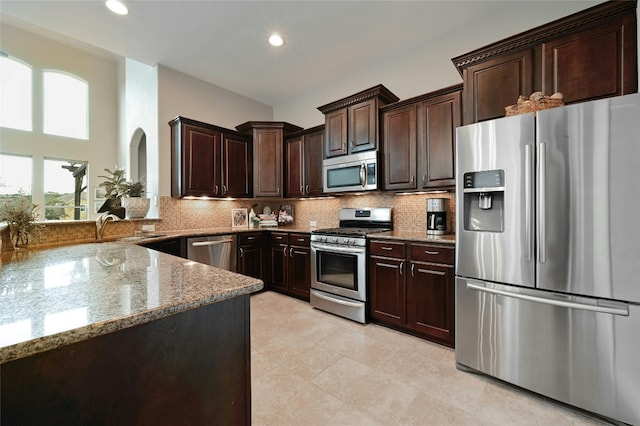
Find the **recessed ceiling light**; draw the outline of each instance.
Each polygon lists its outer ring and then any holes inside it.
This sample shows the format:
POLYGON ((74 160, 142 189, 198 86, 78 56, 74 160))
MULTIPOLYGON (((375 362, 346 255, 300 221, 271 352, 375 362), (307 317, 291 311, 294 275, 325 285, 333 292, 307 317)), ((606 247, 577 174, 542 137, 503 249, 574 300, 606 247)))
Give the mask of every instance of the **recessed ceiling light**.
POLYGON ((129 11, 125 4, 118 0, 106 0, 105 3, 106 7, 111 11, 116 14, 121 15, 127 15, 129 11))
POLYGON ((268 40, 271 45, 277 47, 282 46, 284 43, 284 41, 282 37, 278 34, 275 33, 271 35, 268 40))

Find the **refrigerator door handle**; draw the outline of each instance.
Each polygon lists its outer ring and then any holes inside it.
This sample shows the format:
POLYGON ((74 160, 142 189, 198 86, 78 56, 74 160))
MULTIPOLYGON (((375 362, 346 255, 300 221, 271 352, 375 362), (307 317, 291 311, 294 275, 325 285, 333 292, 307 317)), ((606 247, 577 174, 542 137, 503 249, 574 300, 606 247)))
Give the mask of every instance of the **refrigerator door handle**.
POLYGON ((502 296, 509 297, 539 303, 567 308, 579 309, 596 312, 624 316, 629 316, 629 310, 628 305, 618 304, 625 307, 616 308, 618 307, 593 305, 554 299, 526 294, 518 293, 487 287, 485 285, 478 283, 478 284, 467 281, 466 288, 474 290, 502 296))
POLYGON ((545 238, 546 230, 545 222, 546 206, 546 143, 538 143, 538 160, 539 164, 538 185, 539 196, 538 203, 538 210, 537 214, 538 220, 538 260, 541 264, 546 262, 546 242, 545 238))
POLYGON ((532 211, 532 198, 533 194, 532 173, 532 145, 528 144, 525 147, 525 169, 524 173, 525 179, 525 237, 525 258, 528 262, 532 261, 533 251, 533 234, 532 211))

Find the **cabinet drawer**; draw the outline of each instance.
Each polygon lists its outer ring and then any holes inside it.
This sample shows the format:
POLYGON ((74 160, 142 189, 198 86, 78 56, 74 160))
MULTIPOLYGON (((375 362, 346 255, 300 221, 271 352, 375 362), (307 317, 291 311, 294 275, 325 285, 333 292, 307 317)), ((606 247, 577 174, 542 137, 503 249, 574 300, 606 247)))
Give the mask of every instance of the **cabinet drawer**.
POLYGON ((278 232, 271 232, 271 241, 272 243, 281 244, 288 244, 289 242, 289 235, 288 233, 278 232))
POLYGON ((439 246, 416 244, 411 244, 410 248, 411 260, 434 263, 449 264, 453 265, 455 261, 454 248, 439 246))
POLYGON ((405 256, 405 244, 400 242, 380 241, 370 241, 370 254, 382 256, 404 258, 405 256))
POLYGON ((293 234, 293 233, 289 235, 289 244, 293 246, 308 247, 310 246, 310 235, 306 234, 293 234))
POLYGON ((261 243, 263 242, 265 238, 262 232, 256 233, 242 233, 238 234, 238 245, 242 246, 243 245, 261 243))

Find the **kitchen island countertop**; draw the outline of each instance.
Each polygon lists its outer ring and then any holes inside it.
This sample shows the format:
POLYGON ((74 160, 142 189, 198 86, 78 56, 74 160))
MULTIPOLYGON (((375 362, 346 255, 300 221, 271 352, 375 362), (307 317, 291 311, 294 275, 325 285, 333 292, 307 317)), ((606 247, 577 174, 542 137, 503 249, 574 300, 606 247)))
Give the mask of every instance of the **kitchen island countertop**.
POLYGON ((0 259, 0 357, 0 364, 145 323, 257 291, 264 287, 261 280, 190 261, 128 243, 109 242, 77 245, 41 250, 30 250, 23 252, 3 252, 0 259))

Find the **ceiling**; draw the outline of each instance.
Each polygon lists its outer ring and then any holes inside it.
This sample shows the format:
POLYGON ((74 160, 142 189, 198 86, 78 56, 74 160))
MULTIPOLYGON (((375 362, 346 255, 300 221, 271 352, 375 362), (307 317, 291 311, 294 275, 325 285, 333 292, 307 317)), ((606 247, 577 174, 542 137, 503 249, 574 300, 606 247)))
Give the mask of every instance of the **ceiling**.
POLYGON ((452 47, 447 59, 509 36, 595 5, 601 1, 341 1, 217 1, 125 0, 130 12, 128 16, 117 16, 107 10, 101 0, 70 1, 0 0, 0 21, 82 48, 127 57, 151 65, 160 64, 217 85, 268 105, 273 106, 311 91, 318 91, 365 71, 379 83, 387 84, 384 76, 376 77, 376 69, 381 72, 391 64, 402 66, 401 58, 424 55, 429 48, 447 41, 452 47), (284 46, 275 49, 266 43, 272 31, 280 32, 286 40, 284 46))

